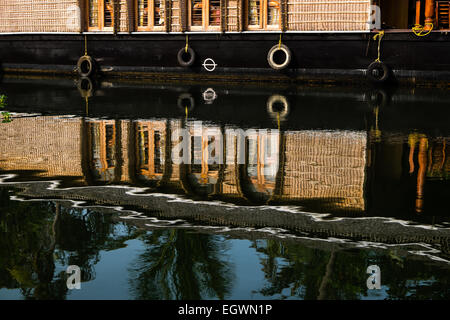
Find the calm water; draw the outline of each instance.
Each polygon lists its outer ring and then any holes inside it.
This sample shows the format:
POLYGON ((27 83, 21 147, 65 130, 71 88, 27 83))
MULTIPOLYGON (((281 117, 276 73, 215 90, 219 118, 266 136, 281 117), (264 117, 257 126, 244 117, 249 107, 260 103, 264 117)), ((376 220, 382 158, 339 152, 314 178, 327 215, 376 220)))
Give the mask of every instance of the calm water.
POLYGON ((10 112, 11 119, 0 124, 0 299, 450 299, 450 214, 448 198, 450 194, 450 136, 449 115, 450 91, 424 88, 392 90, 327 87, 271 87, 189 84, 154 84, 106 82, 82 83, 61 79, 33 80, 6 78, 0 85, 0 94, 7 97, 2 111, 10 112), (68 265, 78 265, 81 271, 81 290, 69 290, 66 285, 68 265), (367 267, 377 264, 381 271, 381 289, 367 289, 367 267))

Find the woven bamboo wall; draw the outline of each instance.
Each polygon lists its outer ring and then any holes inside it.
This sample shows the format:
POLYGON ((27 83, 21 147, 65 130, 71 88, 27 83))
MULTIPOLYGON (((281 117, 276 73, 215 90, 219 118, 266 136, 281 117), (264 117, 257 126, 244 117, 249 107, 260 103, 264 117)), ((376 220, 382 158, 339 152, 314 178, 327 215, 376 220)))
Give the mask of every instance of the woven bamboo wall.
POLYGON ((305 132, 287 132, 286 137, 286 144, 282 198, 290 200, 321 199, 329 199, 333 206, 349 209, 364 210, 364 189, 366 158, 366 148, 367 138, 365 132, 357 133, 309 132, 305 132))
POLYGON ((81 119, 66 119, 55 117, 38 117, 34 118, 16 118, 10 123, 0 123, 0 170, 36 170, 40 171, 37 175, 43 177, 66 176, 83 177, 82 166, 81 141, 80 133, 82 126, 81 119))
POLYGON ((79 5, 79 0, 0 0, 0 32, 80 32, 81 28, 79 5))
POLYGON ((345 1, 341 0, 288 0, 287 6, 288 10, 287 15, 287 30, 298 31, 357 31, 368 30, 369 10, 371 4, 371 0, 349 0, 345 1))

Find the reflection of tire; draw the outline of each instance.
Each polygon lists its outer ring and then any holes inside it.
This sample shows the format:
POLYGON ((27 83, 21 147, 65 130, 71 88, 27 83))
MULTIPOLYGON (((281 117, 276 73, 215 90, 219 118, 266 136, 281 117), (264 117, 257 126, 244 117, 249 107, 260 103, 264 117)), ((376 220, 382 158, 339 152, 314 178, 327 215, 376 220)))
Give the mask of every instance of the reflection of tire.
POLYGON ((85 55, 85 56, 80 57, 77 63, 77 70, 78 74, 82 77, 88 77, 92 75, 95 71, 95 62, 93 58, 89 56, 85 55))
POLYGON ((177 58, 178 62, 180 66, 187 67, 192 66, 195 60, 195 55, 196 57, 195 51, 191 48, 187 48, 187 50, 186 52, 186 48, 182 48, 178 51, 177 58))
POLYGON ((271 68, 276 70, 280 70, 285 68, 290 64, 291 58, 292 55, 290 50, 286 45, 282 44, 280 45, 276 45, 272 47, 269 51, 267 56, 267 60, 271 68), (285 57, 284 61, 281 63, 277 63, 275 60, 274 56, 277 52, 281 52, 284 53, 285 57))
POLYGON ((178 108, 184 111, 187 107, 188 111, 192 111, 194 109, 195 105, 195 101, 191 94, 189 93, 182 93, 178 98, 177 104, 178 108))
POLYGON ((80 93, 83 98, 88 98, 92 96, 95 88, 94 89, 94 84, 92 80, 88 77, 82 77, 78 79, 77 83, 77 87, 80 93))
POLYGON ((217 95, 213 88, 209 88, 203 92, 203 98, 206 104, 212 104, 213 102, 217 97, 217 95))
POLYGON ((388 96, 385 90, 375 90, 377 91, 370 92, 368 95, 368 99, 371 106, 384 106, 386 105, 388 100, 388 96))
POLYGON ((286 97, 282 95, 273 95, 268 99, 267 104, 267 111, 269 114, 273 119, 277 119, 279 115, 280 119, 284 119, 288 116, 289 112, 289 105, 288 101, 286 97), (281 107, 280 109, 278 106, 279 104, 281 107))
POLYGON ((390 74, 390 70, 387 65, 380 61, 374 61, 368 66, 367 71, 367 78, 373 82, 381 83, 384 82, 389 78, 390 74))

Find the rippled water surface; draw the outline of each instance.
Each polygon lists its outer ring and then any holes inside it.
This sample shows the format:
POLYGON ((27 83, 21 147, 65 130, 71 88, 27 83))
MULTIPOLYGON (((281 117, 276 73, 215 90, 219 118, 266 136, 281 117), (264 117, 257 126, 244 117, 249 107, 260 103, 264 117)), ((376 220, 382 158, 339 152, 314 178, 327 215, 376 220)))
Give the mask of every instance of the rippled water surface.
POLYGON ((449 91, 438 89, 394 89, 322 87, 271 87, 189 84, 165 84, 6 78, 0 85, 0 96, 4 96, 0 129, 0 299, 448 299, 450 295, 450 213, 448 200, 450 193, 450 160, 449 91), (66 285, 68 265, 80 266, 81 290, 69 290, 66 285), (381 289, 369 289, 367 267, 378 265, 381 272, 381 289))

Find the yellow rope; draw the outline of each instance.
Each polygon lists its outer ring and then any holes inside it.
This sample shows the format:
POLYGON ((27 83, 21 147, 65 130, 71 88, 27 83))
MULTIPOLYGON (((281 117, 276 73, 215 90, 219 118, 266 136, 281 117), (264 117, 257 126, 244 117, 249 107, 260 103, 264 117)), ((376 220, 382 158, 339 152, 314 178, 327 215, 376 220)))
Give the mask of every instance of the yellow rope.
POLYGON ((417 36, 421 37, 426 36, 430 34, 434 27, 433 23, 426 23, 425 26, 421 26, 420 24, 415 24, 415 25, 412 29, 413 33, 417 36), (422 33, 425 28, 428 25, 432 27, 425 33, 422 33))
POLYGON ((377 40, 378 37, 378 56, 376 60, 374 61, 377 62, 381 62, 380 58, 381 54, 380 49, 381 45, 381 41, 384 35, 384 31, 381 31, 373 37, 373 40, 377 40))
POLYGON ((281 49, 282 39, 282 35, 280 34, 279 44, 278 49, 281 49))
POLYGON ((280 130, 280 112, 277 112, 277 118, 278 130, 280 130))
POLYGON ((87 37, 85 34, 85 51, 84 55, 87 56, 87 37))
POLYGON ((185 51, 187 54, 188 48, 188 35, 186 35, 186 42, 185 51))

